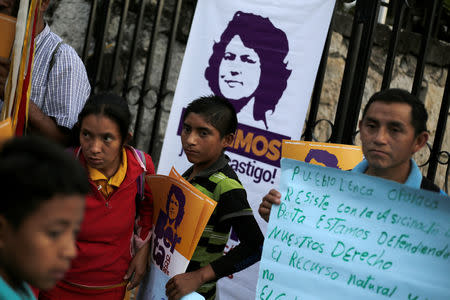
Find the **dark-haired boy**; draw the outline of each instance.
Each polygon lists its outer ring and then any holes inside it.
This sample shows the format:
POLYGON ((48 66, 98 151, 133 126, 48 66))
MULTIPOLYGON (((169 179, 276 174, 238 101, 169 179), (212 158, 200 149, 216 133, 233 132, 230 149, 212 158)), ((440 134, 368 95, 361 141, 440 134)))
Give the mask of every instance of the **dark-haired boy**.
POLYGON ((83 217, 85 197, 89 190, 86 173, 79 163, 60 147, 39 137, 22 137, 12 139, 4 144, 0 151, 0 189, 2 193, 2 201, 0 201, 0 299, 17 300, 35 299, 27 283, 41 289, 51 289, 57 281, 62 279, 76 253, 75 239, 83 217))
MULTIPOLYGON (((429 136, 426 127, 428 115, 423 103, 416 97, 403 89, 389 89, 376 93, 370 98, 363 111, 362 119, 359 123, 360 134, 362 149, 365 159, 355 167, 352 171, 395 181, 417 189, 423 189, 446 194, 433 183, 423 176, 414 160, 412 159, 412 155, 421 149, 427 143, 429 136)), ((268 221, 272 204, 280 204, 281 194, 273 188, 268 194, 264 196, 259 208, 259 213, 264 220, 268 221)))
POLYGON ((246 193, 236 174, 228 164, 229 159, 224 153, 224 149, 232 144, 237 126, 237 120, 236 113, 232 105, 226 100, 217 96, 209 96, 196 99, 188 105, 183 117, 183 127, 181 135, 183 149, 188 159, 193 165, 183 175, 188 181, 201 191, 218 202, 215 210, 209 221, 186 272, 175 276, 169 280, 166 286, 166 292, 170 300, 179 298, 191 292, 196 290, 208 299, 213 297, 215 292, 215 280, 244 269, 260 260, 263 241, 263 236, 257 224, 247 200, 246 193), (223 256, 223 252, 231 226, 238 236, 240 244, 223 256))

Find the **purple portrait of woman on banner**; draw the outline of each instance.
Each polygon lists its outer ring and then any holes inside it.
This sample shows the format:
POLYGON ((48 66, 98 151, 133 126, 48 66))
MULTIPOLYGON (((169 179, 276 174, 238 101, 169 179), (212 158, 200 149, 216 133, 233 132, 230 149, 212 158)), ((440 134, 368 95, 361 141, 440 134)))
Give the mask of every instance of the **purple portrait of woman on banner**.
POLYGON ((288 39, 283 31, 275 27, 269 19, 258 15, 237 11, 221 36, 219 42, 214 43, 213 52, 209 60, 209 64, 205 71, 205 77, 213 93, 229 100, 234 106, 238 114, 246 110, 250 112, 253 120, 264 124, 264 129, 269 129, 267 119, 274 111, 287 86, 287 81, 292 71, 287 69, 287 63, 285 59, 289 51, 288 39))

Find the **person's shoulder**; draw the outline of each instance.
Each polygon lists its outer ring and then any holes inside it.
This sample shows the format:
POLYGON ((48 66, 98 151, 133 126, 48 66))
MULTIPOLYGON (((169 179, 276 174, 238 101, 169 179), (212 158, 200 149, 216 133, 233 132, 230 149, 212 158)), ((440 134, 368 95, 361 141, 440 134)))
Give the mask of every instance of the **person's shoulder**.
POLYGON ((216 183, 216 187, 214 190, 215 197, 219 197, 223 194, 228 193, 241 193, 246 191, 243 186, 239 180, 234 170, 227 164, 225 167, 211 175, 209 180, 216 183))
POLYGON ((240 184, 240 181, 238 176, 232 167, 228 164, 227 164, 219 171, 222 173, 227 177, 234 180, 238 181, 240 184))
POLYGON ((51 29, 50 27, 47 35, 47 38, 49 38, 56 42, 57 43, 63 40, 60 36, 51 30, 51 29))
POLYGON ((224 182, 235 182, 237 186, 242 186, 242 185, 236 173, 232 168, 232 167, 227 164, 224 167, 218 170, 209 177, 209 181, 210 180, 217 183, 224 182))
POLYGON ((145 152, 141 150, 135 148, 131 146, 125 146, 125 151, 127 155, 127 159, 132 161, 141 166, 141 168, 144 164, 146 169, 146 174, 154 174, 155 172, 154 165, 151 156, 145 152))
POLYGON ((79 55, 73 47, 63 41, 59 41, 60 44, 56 54, 58 58, 64 58, 71 61, 74 64, 84 65, 79 55))
POLYGON ((86 101, 90 91, 90 87, 85 66, 83 62, 74 48, 67 44, 63 41, 61 41, 56 45, 54 47, 51 55, 50 64, 52 69, 59 70, 57 74, 64 70, 65 74, 71 78, 75 78, 78 80, 73 81, 71 86, 78 89, 86 94, 86 101))
POLYGON ((47 37, 46 38, 49 42, 51 45, 52 52, 55 51, 56 58, 60 58, 58 59, 64 58, 72 60, 75 63, 79 63, 83 64, 81 59, 79 55, 73 47, 67 43, 57 34, 50 30, 47 37))

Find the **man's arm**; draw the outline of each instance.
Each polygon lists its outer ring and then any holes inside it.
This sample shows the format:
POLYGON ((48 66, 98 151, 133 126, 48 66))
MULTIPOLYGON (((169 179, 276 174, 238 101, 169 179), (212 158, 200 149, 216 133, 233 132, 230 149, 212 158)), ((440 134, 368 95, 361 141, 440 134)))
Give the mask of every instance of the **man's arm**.
POLYGON ((70 129, 63 127, 57 125, 55 121, 51 118, 45 115, 37 106, 34 102, 30 100, 29 103, 29 124, 32 130, 59 143, 64 145, 68 145, 70 141, 70 129))

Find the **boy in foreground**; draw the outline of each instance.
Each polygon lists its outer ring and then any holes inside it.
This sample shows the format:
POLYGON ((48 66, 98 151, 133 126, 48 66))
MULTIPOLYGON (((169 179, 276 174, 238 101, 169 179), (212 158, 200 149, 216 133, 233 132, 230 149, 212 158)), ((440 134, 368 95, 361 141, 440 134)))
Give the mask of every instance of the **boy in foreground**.
POLYGON ((193 165, 183 175, 191 184, 218 203, 206 227, 186 272, 175 276, 169 280, 166 286, 166 293, 170 300, 179 299, 190 292, 197 291, 207 299, 213 298, 215 293, 215 281, 223 277, 242 270, 260 260, 263 241, 264 239, 247 200, 246 192, 232 168, 228 165, 229 159, 224 153, 224 149, 232 144, 237 126, 237 120, 236 113, 232 105, 226 100, 217 96, 209 96, 196 99, 188 105, 183 117, 183 127, 181 135, 183 149, 188 159, 193 165), (222 254, 227 241, 231 225, 238 236, 240 244, 225 255, 222 254))
POLYGON ((67 153, 62 148, 39 137, 23 137, 12 139, 4 144, 0 151, 0 188, 2 195, 0 202, 0 299, 16 300, 35 299, 28 284, 40 289, 51 289, 57 281, 63 278, 77 252, 75 245, 75 240, 83 217, 85 196, 89 190, 86 174, 80 165, 67 153))

